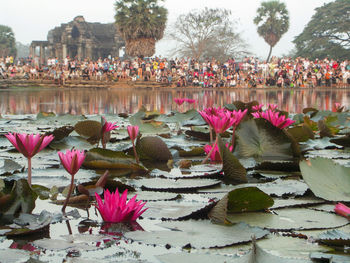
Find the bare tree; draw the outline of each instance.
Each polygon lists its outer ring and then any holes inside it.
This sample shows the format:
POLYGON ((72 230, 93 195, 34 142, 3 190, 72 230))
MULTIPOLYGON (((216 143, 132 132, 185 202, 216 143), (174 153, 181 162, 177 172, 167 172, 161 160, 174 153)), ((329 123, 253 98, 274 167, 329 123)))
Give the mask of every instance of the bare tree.
POLYGON ((200 60, 213 57, 219 60, 224 60, 230 57, 235 57, 245 55, 249 52, 246 51, 247 46, 235 29, 236 22, 231 17, 231 11, 226 9, 210 9, 206 7, 202 10, 192 10, 187 14, 183 14, 178 17, 169 34, 169 37, 173 40, 177 41, 178 45, 174 50, 175 53, 185 57, 192 57, 198 60, 200 60))

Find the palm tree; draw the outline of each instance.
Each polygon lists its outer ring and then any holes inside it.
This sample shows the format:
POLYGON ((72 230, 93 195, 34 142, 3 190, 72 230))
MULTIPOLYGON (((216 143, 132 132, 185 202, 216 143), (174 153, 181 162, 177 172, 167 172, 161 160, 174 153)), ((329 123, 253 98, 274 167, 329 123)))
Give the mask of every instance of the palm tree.
POLYGON ((117 0, 115 4, 116 12, 115 18, 117 27, 126 44, 126 54, 130 56, 145 57, 151 57, 155 52, 155 43, 163 37, 166 24, 168 11, 167 9, 158 5, 158 0, 117 0))
POLYGON ((277 0, 270 0, 272 1, 262 2, 260 7, 257 10, 257 15, 254 19, 254 24, 258 25, 257 31, 260 36, 264 38, 265 42, 266 42, 270 45, 270 49, 269 54, 267 58, 267 62, 269 61, 272 51, 272 49, 277 43, 281 38, 283 34, 287 32, 289 27, 289 16, 288 11, 285 4, 280 2, 277 0))

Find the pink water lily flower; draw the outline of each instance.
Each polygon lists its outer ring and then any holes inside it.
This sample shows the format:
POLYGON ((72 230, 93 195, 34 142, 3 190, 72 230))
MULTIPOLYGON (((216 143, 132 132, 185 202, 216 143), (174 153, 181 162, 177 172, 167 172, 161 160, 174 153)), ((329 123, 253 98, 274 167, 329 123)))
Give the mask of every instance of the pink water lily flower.
POLYGON ((334 211, 338 214, 342 216, 346 217, 350 219, 350 208, 345 205, 341 203, 337 203, 339 204, 335 205, 334 211))
POLYGON ((110 135, 109 137, 109 132, 117 128, 119 128, 120 127, 116 125, 116 122, 112 123, 113 122, 109 122, 104 118, 106 117, 102 117, 102 123, 101 136, 102 146, 105 150, 107 141, 109 141, 110 135))
POLYGON ((277 109, 278 105, 274 104, 267 104, 268 110, 276 111, 275 110, 277 109))
POLYGON ((264 112, 256 112, 251 114, 256 118, 263 118, 267 120, 272 124, 278 128, 282 129, 287 127, 293 124, 295 121, 285 117, 284 115, 280 115, 280 113, 279 112, 275 112, 271 110, 268 110, 264 112))
POLYGON ((132 142, 133 149, 135 158, 137 163, 139 163, 139 159, 137 153, 135 145, 135 140, 137 137, 139 130, 139 126, 128 126, 127 129, 129 136, 132 142))
POLYGON ((69 189, 66 200, 65 201, 62 208, 62 212, 65 213, 65 209, 69 201, 70 196, 73 190, 74 182, 74 176, 78 171, 83 163, 85 159, 85 155, 84 151, 74 150, 67 150, 66 153, 58 152, 58 154, 62 164, 66 170, 71 176, 71 181, 69 189))
POLYGON ((180 106, 184 103, 185 99, 183 98, 174 98, 174 102, 178 105, 180 106))
POLYGON ((28 162, 28 183, 31 187, 31 158, 36 154, 46 147, 54 138, 54 136, 52 135, 45 136, 45 135, 41 136, 40 134, 35 134, 37 135, 31 134, 9 133, 4 136, 13 144, 13 146, 27 158, 28 162))
POLYGON ((220 134, 224 132, 228 129, 234 124, 236 120, 234 115, 231 114, 233 113, 225 109, 220 108, 216 109, 215 108, 211 108, 209 112, 208 110, 199 111, 200 114, 203 118, 216 133, 216 134, 220 134))
POLYGON ((116 223, 123 222, 128 222, 137 221, 135 220, 149 208, 142 209, 147 202, 138 201, 137 203, 136 199, 137 195, 133 196, 127 203, 127 191, 126 189, 120 197, 119 193, 118 188, 115 193, 110 193, 108 189, 104 191, 104 203, 100 197, 96 192, 95 195, 97 203, 96 207, 100 213, 102 218, 106 222, 116 223))
MULTIPOLYGON (((207 155, 211 152, 210 156, 210 158, 212 161, 221 162, 222 160, 221 156, 220 155, 218 145, 215 145, 214 149, 211 153, 212 148, 214 147, 211 145, 205 145, 204 148, 203 148, 207 155)), ((231 152, 233 149, 233 145, 229 146, 228 142, 226 145, 226 146, 231 152)))
POLYGON ((196 102, 196 101, 197 100, 193 99, 186 98, 183 100, 190 104, 192 104, 196 102))
POLYGON ((264 106, 264 104, 260 104, 258 105, 252 106, 252 110, 258 112, 256 111, 261 111, 263 106, 264 106))

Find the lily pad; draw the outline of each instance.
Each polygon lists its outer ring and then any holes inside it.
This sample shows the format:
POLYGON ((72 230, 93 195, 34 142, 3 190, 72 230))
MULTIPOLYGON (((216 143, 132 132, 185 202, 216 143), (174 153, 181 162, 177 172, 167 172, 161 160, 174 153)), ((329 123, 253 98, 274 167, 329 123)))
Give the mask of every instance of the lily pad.
POLYGON ((325 253, 314 252, 310 254, 310 258, 314 260, 321 260, 321 262, 338 263, 348 263, 350 259, 350 256, 346 255, 341 255, 326 253, 325 253), (326 260, 328 261, 325 261, 326 260))
POLYGON ((137 139, 136 145, 136 149, 140 159, 142 160, 144 159, 148 160, 161 161, 167 161, 172 158, 172 156, 167 146, 161 138, 157 137, 144 137, 140 139, 137 139))
POLYGON ((321 229, 333 228, 342 226, 348 224, 348 220, 333 214, 302 208, 293 208, 289 209, 283 209, 277 210, 273 213, 254 212, 250 213, 232 214, 228 214, 228 220, 234 223, 239 222, 244 222, 252 226, 256 226, 268 229, 288 231, 292 230, 321 229))
POLYGON ((320 199, 319 199, 303 197, 301 198, 293 198, 285 199, 275 198, 274 201, 274 205, 270 208, 273 209, 296 207, 303 207, 312 205, 316 205, 324 203, 324 201, 320 199))
POLYGON ((81 136, 86 137, 84 138, 89 138, 93 137, 100 138, 101 131, 102 127, 101 122, 92 120, 84 120, 86 121, 81 121, 77 123, 74 127, 75 131, 81 136))
POLYGON ((0 167, 0 176, 10 175, 16 172, 19 172, 23 167, 21 165, 14 161, 10 159, 6 159, 5 158, 3 167, 0 167))
POLYGON ((337 229, 333 229, 323 233, 318 236, 318 241, 325 244, 333 246, 350 246, 350 233, 346 233, 342 231, 337 229))
POLYGON ((235 257, 229 256, 221 255, 197 253, 176 253, 172 254, 169 254, 159 255, 155 257, 161 261, 159 262, 166 263, 173 263, 184 262, 182 263, 189 262, 196 262, 207 263, 220 262, 231 263, 235 263, 234 258, 235 257))
POLYGON ((230 151, 225 145, 220 136, 218 134, 218 146, 223 163, 224 178, 230 182, 237 184, 241 183, 245 183, 249 180, 247 180, 247 175, 246 170, 239 161, 230 151))
POLYGON ((190 220, 189 221, 181 222, 176 221, 172 222, 164 222, 158 225, 160 226, 174 231, 164 231, 142 232, 138 231, 126 233, 125 237, 136 241, 140 241, 147 244, 163 245, 168 244, 171 246, 180 247, 204 248, 217 247, 222 247, 230 245, 249 242, 254 235, 258 240, 268 234, 268 232, 259 228, 251 227, 242 223, 231 226, 214 225, 207 220, 196 221, 190 220))
POLYGON ((309 186, 312 192, 318 197, 331 201, 350 201, 350 168, 342 166, 333 162, 332 160, 324 158, 317 158, 306 161, 300 162, 300 167, 303 177, 305 181, 309 186))
POLYGON ((221 181, 217 180, 207 179, 181 179, 175 180, 169 179, 155 178, 150 179, 142 179, 135 181, 136 186, 141 186, 141 190, 154 191, 177 192, 194 192, 199 189, 203 189, 212 187, 220 185, 221 181))
POLYGON ((301 181, 297 180, 286 180, 278 179, 276 180, 268 183, 258 184, 256 185, 259 189, 268 194, 272 196, 283 197, 281 196, 287 195, 291 195, 300 196, 304 195, 308 188, 307 184, 301 181))
POLYGON ((235 151, 239 157, 259 157, 263 159, 282 160, 288 160, 301 155, 296 142, 282 130, 274 126, 269 122, 263 119, 254 119, 248 121, 242 122, 236 132, 237 137, 235 151))
POLYGON ((19 179, 21 180, 16 181, 10 194, 10 196, 8 200, 5 205, 1 207, 0 212, 1 212, 6 215, 13 215, 19 212, 25 213, 29 213, 34 209, 35 205, 35 201, 37 197, 36 193, 32 190, 28 184, 27 180, 23 179, 19 179))
POLYGON ((145 171, 146 169, 140 165, 135 162, 134 158, 129 157, 122 152, 118 152, 106 149, 95 148, 90 150, 86 153, 86 157, 83 166, 92 169, 128 169, 145 171))

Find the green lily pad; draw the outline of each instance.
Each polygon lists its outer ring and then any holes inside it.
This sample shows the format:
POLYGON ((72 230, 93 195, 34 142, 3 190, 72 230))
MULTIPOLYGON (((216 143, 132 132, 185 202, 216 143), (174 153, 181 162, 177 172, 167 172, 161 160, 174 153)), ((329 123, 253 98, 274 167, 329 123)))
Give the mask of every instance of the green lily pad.
POLYGON ((169 127, 164 123, 163 122, 159 122, 152 120, 143 120, 146 116, 146 111, 144 107, 142 107, 139 111, 129 118, 129 121, 131 125, 135 126, 139 126, 139 129, 140 133, 145 134, 157 134, 166 133, 170 131, 169 127))
POLYGON ((101 122, 92 120, 84 120, 86 121, 81 121, 77 123, 74 127, 75 130, 79 135, 84 137, 87 138, 95 137, 99 139, 100 137, 102 127, 101 122))
POLYGON ((348 255, 340 255, 328 253, 327 253, 314 252, 310 254, 310 258, 314 260, 319 260, 320 262, 339 263, 348 263, 350 259, 350 256, 348 255))
POLYGON ((286 180, 278 179, 272 182, 257 184, 256 187, 257 187, 264 192, 272 196, 283 197, 281 196, 287 195, 291 195, 300 196, 304 195, 308 188, 307 184, 301 181, 297 180, 286 180))
POLYGON ((196 221, 191 220, 183 222, 175 221, 164 222, 158 225, 175 231, 164 231, 142 232, 141 231, 129 232, 125 234, 126 237, 135 241, 140 241, 147 244, 152 244, 161 245, 168 244, 172 246, 179 247, 189 246, 193 248, 199 248, 220 247, 247 242, 251 241, 253 235, 258 239, 259 239, 267 235, 268 231, 263 230, 259 228, 250 227, 247 225, 242 223, 231 226, 225 226, 212 224, 207 220, 196 221))
POLYGON ((14 215, 19 212, 26 213, 31 213, 35 206, 35 201, 37 197, 36 193, 32 190, 28 184, 27 180, 24 179, 20 179, 14 183, 14 185, 10 194, 10 198, 4 206, 0 208, 0 212, 1 212, 6 215, 14 215))
POLYGON ((304 142, 310 139, 314 139, 314 134, 310 127, 306 124, 305 123, 301 126, 297 126, 287 129, 288 133, 292 135, 298 143, 299 142, 304 142))
POLYGON ((6 159, 4 160, 4 164, 1 168, 0 166, 0 176, 3 176, 10 175, 16 172, 20 172, 20 171, 23 167, 21 165, 14 161, 10 159, 6 159))
POLYGON ((87 168, 94 169, 130 169, 140 171, 146 171, 146 169, 140 165, 135 162, 134 158, 129 157, 122 152, 118 152, 106 149, 95 148, 90 150, 86 153, 86 157, 83 166, 87 168))
POLYGON ((61 127, 54 129, 54 131, 46 133, 46 135, 52 135, 54 136, 54 140, 52 141, 59 141, 63 139, 68 136, 73 130, 74 132, 74 127, 72 126, 64 126, 62 127, 61 127))
POLYGON ((292 198, 286 199, 274 198, 274 204, 271 208, 271 209, 275 209, 295 207, 303 207, 307 206, 320 204, 324 203, 324 201, 320 199, 311 198, 305 197, 301 197, 303 198, 292 198))
POLYGON ((342 166, 336 163, 329 159, 323 158, 317 158, 306 161, 300 162, 300 169, 302 173, 303 178, 310 188, 313 193, 318 197, 331 201, 350 201, 350 168, 342 166))
POLYGON ((333 246, 341 246, 339 247, 348 246, 349 248, 350 244, 350 233, 347 233, 337 229, 332 229, 334 230, 330 230, 323 233, 318 236, 317 240, 322 243, 333 246))
POLYGON ((218 146, 223 163, 224 178, 230 182, 237 184, 241 183, 245 183, 249 180, 247 180, 247 175, 246 170, 239 161, 230 151, 225 145, 220 136, 218 134, 218 146))
POLYGON ((279 230, 289 230, 323 229, 339 227, 348 224, 348 220, 346 218, 340 217, 336 215, 318 211, 314 211, 309 209, 301 208, 293 208, 289 209, 284 209, 276 210, 275 213, 269 213, 257 212, 236 214, 228 214, 228 220, 234 223, 239 222, 244 222, 252 226, 256 226, 268 229, 279 230))
POLYGON ((192 262, 211 263, 216 262, 235 263, 234 258, 237 258, 236 257, 221 255, 210 254, 196 253, 186 253, 182 252, 184 253, 165 254, 156 256, 156 258, 160 260, 160 262, 165 263, 169 263, 188 262, 192 262))
POLYGON ((274 126, 269 122, 263 119, 254 119, 248 121, 242 122, 236 132, 236 138, 237 136, 235 151, 239 157, 258 157, 263 159, 282 160, 288 160, 301 155, 296 142, 282 130, 274 126))
POLYGON ((167 146, 161 138, 157 137, 142 137, 141 139, 137 139, 136 145, 136 149, 139 156, 140 160, 146 160, 163 161, 167 161, 172 158, 172 156, 167 146))
POLYGON ((208 215, 211 220, 216 223, 225 223, 226 221, 227 213, 244 212, 258 211, 266 209, 272 206, 275 203, 271 197, 255 187, 245 187, 243 188, 239 188, 231 191, 226 195, 213 207, 208 215))
POLYGON ((175 180, 169 179, 155 178, 150 179, 141 179, 134 182, 136 186, 140 186, 142 190, 153 191, 178 192, 194 192, 199 189, 203 189, 212 187, 220 185, 221 181, 217 180, 207 179, 181 179, 175 180))

